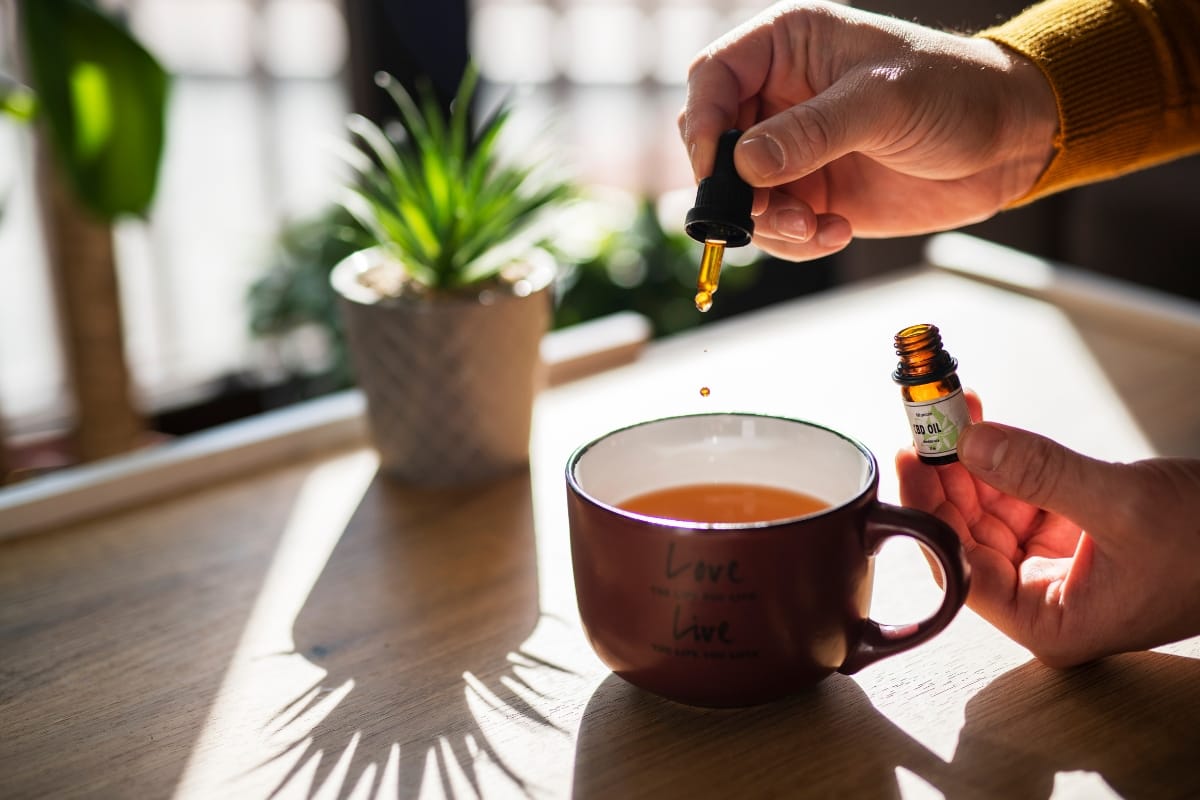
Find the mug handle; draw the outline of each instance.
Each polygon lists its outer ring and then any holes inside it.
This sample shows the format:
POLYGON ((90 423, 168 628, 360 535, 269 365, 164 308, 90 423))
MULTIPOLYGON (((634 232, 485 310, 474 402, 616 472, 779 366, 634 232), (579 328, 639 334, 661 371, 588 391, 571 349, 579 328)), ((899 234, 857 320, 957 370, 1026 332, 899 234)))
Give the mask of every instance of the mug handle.
POLYGON ((942 631, 954 618, 966 599, 970 582, 970 567, 958 536, 947 524, 927 513, 883 503, 875 503, 869 511, 864 531, 864 546, 869 555, 877 553, 885 540, 897 536, 906 536, 917 540, 931 551, 942 570, 944 595, 941 605, 931 616, 917 623, 895 626, 881 624, 869 618, 864 620, 862 633, 857 645, 837 671, 848 676, 881 659, 900 653, 926 641, 942 631))

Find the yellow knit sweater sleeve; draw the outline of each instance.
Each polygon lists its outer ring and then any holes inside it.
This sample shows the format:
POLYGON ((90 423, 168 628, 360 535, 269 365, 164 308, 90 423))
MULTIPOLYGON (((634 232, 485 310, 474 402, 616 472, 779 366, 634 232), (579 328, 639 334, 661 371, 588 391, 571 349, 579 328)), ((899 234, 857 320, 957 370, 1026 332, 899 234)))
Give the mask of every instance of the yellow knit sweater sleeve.
POLYGON ((1014 204, 1021 204, 1070 187, 1107 178, 1200 150, 1200 0, 1046 0, 1007 22, 979 33, 1024 55, 1038 65, 1048 79, 1058 102, 1059 128, 1054 158, 1031 190, 1014 204))

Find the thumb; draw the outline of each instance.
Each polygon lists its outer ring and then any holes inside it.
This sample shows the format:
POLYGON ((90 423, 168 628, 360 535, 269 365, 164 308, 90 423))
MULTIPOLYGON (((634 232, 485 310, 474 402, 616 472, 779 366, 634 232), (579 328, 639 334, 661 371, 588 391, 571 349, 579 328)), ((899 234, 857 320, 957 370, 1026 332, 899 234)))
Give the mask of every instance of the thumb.
POLYGON ((1045 437, 1009 426, 979 422, 966 427, 958 443, 958 459, 973 475, 1007 495, 1061 515, 1090 530, 1112 514, 1108 505, 1112 498, 1121 496, 1120 466, 1081 455, 1045 437))
POLYGON ((877 128, 881 104, 872 99, 867 82, 844 77, 835 84, 809 100, 781 111, 749 128, 739 141, 735 151, 735 167, 744 180, 756 187, 770 187, 792 182, 818 170, 833 160, 864 147, 877 128))

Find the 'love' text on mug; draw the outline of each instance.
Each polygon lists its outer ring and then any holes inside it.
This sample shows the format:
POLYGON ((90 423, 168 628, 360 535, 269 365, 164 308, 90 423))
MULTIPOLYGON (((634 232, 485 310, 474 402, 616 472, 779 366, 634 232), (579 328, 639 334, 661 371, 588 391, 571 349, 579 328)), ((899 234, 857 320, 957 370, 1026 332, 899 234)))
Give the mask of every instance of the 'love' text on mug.
POLYGON ((667 544, 662 575, 664 584, 651 586, 654 595, 673 601, 670 645, 665 642, 652 645, 656 651, 676 656, 713 659, 757 657, 757 651, 739 647, 733 624, 722 612, 722 606, 755 599, 755 593, 740 587, 747 578, 738 559, 706 559, 672 543, 667 544))
POLYGON ((703 559, 685 560, 686 556, 678 558, 678 564, 675 553, 675 542, 668 544, 666 563, 665 577, 669 580, 690 574, 696 583, 702 583, 706 581, 716 584, 723 577, 732 583, 741 583, 742 579, 739 574, 739 560, 733 559, 718 563, 706 563, 703 559))

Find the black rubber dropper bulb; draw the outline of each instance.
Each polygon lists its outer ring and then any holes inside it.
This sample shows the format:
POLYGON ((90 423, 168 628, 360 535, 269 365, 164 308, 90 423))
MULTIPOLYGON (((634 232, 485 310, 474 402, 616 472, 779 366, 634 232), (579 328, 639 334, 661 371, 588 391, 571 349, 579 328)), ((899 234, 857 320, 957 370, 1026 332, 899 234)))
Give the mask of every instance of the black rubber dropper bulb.
POLYGON ((712 296, 717 290, 723 253, 726 247, 741 247, 750 243, 754 227, 751 211, 753 200, 753 188, 738 175, 734 163, 734 148, 742 134, 741 130, 731 129, 719 136, 716 156, 710 176, 700 181, 695 204, 685 217, 685 229, 689 236, 705 245, 697 284, 696 305, 700 311, 706 311, 712 306, 712 296))
POLYGON ((712 239, 722 241, 728 247, 740 247, 749 244, 755 227, 751 214, 754 189, 738 175, 734 165, 734 148, 742 133, 739 129, 730 129, 719 137, 716 156, 710 176, 700 181, 694 207, 686 214, 685 229, 690 237, 702 243, 712 239))

